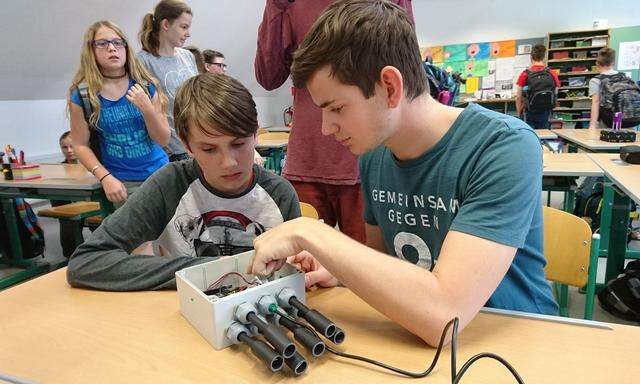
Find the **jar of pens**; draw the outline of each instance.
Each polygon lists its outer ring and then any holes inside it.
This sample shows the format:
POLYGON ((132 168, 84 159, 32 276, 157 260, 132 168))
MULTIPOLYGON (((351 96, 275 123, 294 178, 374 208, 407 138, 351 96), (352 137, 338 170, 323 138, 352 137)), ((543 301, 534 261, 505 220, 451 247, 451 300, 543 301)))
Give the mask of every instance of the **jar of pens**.
POLYGON ((0 152, 0 159, 2 162, 2 173, 5 180, 29 180, 36 179, 41 177, 40 166, 37 164, 27 164, 25 161, 24 151, 20 151, 18 157, 14 148, 10 145, 5 145, 5 152, 0 152), (7 162, 5 163, 4 155, 7 155, 7 162))

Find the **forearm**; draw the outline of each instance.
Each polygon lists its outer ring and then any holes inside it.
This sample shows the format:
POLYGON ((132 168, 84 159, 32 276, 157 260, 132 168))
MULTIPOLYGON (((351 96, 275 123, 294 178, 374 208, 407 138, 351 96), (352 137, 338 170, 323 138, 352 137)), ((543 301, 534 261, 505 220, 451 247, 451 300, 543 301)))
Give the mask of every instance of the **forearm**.
POLYGON ((361 244, 325 225, 317 224, 313 229, 299 235, 300 247, 308 251, 342 283, 375 308, 432 346, 437 345, 442 331, 446 323, 454 317, 459 317, 461 330, 478 311, 464 311, 455 299, 448 287, 439 280, 438 276, 414 265, 376 251, 361 244))
POLYGON ((593 128, 597 127, 597 123, 599 118, 599 105, 594 103, 592 103, 591 111, 590 113, 590 117, 589 128, 593 128))
POLYGON ((169 142, 171 134, 167 118, 164 113, 158 111, 154 108, 151 108, 142 112, 148 132, 150 138, 161 146, 166 146, 169 142))
POLYGON ((78 144, 74 146, 74 151, 78 159, 83 166, 89 171, 94 170, 93 173, 96 178, 100 179, 104 176, 108 174, 109 172, 100 162, 91 148, 86 145, 78 144), (98 166, 98 168, 94 167, 98 166))
POLYGON ((133 255, 116 247, 112 243, 90 239, 78 248, 69 261, 68 265, 67 276, 68 283, 73 287, 82 288, 88 288, 111 291, 125 291, 171 289, 176 289, 175 272, 184 268, 212 260, 212 258, 203 258, 181 257, 175 258, 159 256, 133 255))

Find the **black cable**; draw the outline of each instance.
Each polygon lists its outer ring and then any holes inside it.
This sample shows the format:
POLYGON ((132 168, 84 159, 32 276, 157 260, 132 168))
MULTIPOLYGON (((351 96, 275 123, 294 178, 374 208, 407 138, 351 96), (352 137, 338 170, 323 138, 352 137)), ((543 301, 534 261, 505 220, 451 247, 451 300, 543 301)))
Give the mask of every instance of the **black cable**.
MULTIPOLYGON (((423 378, 430 374, 436 365, 444 345, 445 337, 450 326, 453 325, 451 341, 451 379, 453 384, 458 384, 471 365, 482 358, 491 358, 496 360, 503 364, 512 374, 519 384, 524 384, 523 380, 514 368, 508 362, 498 355, 491 353, 481 353, 472 357, 464 363, 459 372, 456 372, 456 364, 457 338, 459 319, 456 317, 446 324, 441 335, 439 343, 434 357, 428 368, 422 372, 411 372, 365 357, 346 353, 337 350, 326 344, 326 350, 338 356, 346 358, 365 362, 397 373, 406 376, 414 378, 423 378)), ((319 337, 317 332, 310 326, 297 320, 281 309, 277 308, 277 313, 297 324, 308 329, 319 337)))

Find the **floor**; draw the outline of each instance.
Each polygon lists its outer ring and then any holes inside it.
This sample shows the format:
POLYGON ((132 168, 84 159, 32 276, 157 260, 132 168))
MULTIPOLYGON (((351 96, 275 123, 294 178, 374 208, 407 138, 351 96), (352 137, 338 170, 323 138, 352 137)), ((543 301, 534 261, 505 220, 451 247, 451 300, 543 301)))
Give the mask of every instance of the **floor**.
MULTIPOLYGON (((46 247, 44 260, 51 262, 65 260, 60 256, 62 253, 58 237, 59 235, 59 226, 57 220, 48 218, 40 218, 40 223, 44 230, 46 247)), ((579 293, 577 288, 569 287, 569 311, 570 317, 579 318, 583 317, 585 295, 579 293)), ((640 325, 637 323, 629 322, 615 317, 604 311, 597 303, 597 299, 594 308, 594 320, 615 323, 634 325, 640 325)), ((597 282, 604 283, 605 259, 601 258, 599 261, 597 282)), ((552 193, 552 206, 560 208, 562 204, 562 195, 559 191, 552 193)), ((33 207, 35 211, 48 207, 48 203, 38 203, 33 207)), ((640 241, 635 241, 629 246, 640 249, 640 241)), ((12 270, 0 270, 0 277, 2 277, 12 270)), ((85 239, 92 233, 85 228, 84 233, 85 239)), ((546 202, 546 193, 543 193, 543 198, 546 202)))

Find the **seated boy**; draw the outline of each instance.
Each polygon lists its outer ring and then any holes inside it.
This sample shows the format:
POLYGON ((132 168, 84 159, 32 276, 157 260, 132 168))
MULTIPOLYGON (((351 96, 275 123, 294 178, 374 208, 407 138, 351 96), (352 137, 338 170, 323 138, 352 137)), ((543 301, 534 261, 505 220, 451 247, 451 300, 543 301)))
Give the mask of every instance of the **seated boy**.
POLYGON ((174 110, 176 132, 192 155, 192 159, 168 164, 153 174, 123 206, 107 218, 85 243, 80 246, 69 261, 67 279, 71 286, 118 291, 175 288, 174 273, 183 268, 252 249, 254 238, 268 229, 300 215, 299 203, 293 187, 282 178, 252 163, 258 125, 256 108, 250 92, 235 79, 223 74, 201 74, 186 81, 176 95, 174 110), (131 251, 144 242, 156 239, 169 256, 132 255, 131 251))
POLYGON ((317 220, 302 218, 285 223, 258 237, 254 243, 256 254, 251 268, 254 273, 269 273, 290 257, 308 271, 307 284, 335 285, 338 280, 372 306, 433 346, 437 345, 445 324, 457 316, 462 330, 483 306, 556 315, 557 307, 544 274, 542 205, 541 201, 542 159, 540 142, 532 129, 519 119, 487 110, 473 103, 463 110, 438 103, 430 95, 415 32, 405 11, 391 2, 383 0, 356 0, 336 2, 317 20, 294 56, 291 74, 296 87, 307 87, 315 104, 323 109, 322 134, 331 135, 359 157, 364 199, 367 245, 360 244, 317 220))

